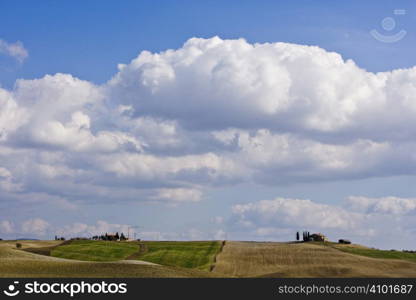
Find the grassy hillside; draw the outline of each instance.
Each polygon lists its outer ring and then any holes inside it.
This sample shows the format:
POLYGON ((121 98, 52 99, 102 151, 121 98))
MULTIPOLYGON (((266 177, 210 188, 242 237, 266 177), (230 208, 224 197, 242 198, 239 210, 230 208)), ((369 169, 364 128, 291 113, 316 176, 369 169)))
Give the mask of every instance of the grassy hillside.
POLYGON ((370 248, 362 247, 344 246, 340 246, 334 245, 335 248, 345 252, 358 255, 375 258, 386 259, 395 259, 406 260, 416 262, 416 253, 409 253, 400 251, 390 250, 382 250, 370 248))
POLYGON ((69 244, 56 247, 49 252, 51 256, 69 259, 88 261, 115 261, 129 258, 141 260, 163 265, 197 269, 209 271, 214 259, 220 248, 220 242, 214 241, 182 242, 111 242, 101 241, 81 240, 79 241, 73 241, 69 244))
POLYGON ((82 240, 73 241, 69 244, 60 246, 53 249, 50 253, 51 256, 69 259, 89 261, 111 261, 122 260, 139 251, 139 246, 137 243, 117 242, 82 240))
POLYGON ((368 277, 416 277, 416 263, 403 260, 383 259, 378 259, 347 253, 334 248, 328 244, 318 243, 268 243, 246 242, 227 242, 223 250, 217 257, 217 261, 213 271, 227 276, 248 277, 368 277))
POLYGON ((144 242, 141 247, 139 242, 114 242, 76 241, 68 245, 60 245, 61 241, 20 241, 23 245, 23 250, 31 249, 34 253, 16 249, 14 241, 0 241, 0 277, 408 277, 416 277, 416 262, 414 262, 414 254, 391 251, 376 250, 356 245, 337 245, 329 243, 276 243, 254 242, 227 242, 221 252, 216 257, 215 267, 212 272, 207 272, 213 263, 215 255, 221 247, 220 242, 144 242), (140 259, 160 264, 161 265, 147 265, 140 259), (49 253, 61 257, 47 256, 49 253))
POLYGON ((212 264, 213 264, 215 255, 218 253, 221 247, 221 242, 215 241, 199 241, 197 242, 145 242, 146 248, 146 252, 139 256, 139 259, 163 265, 176 266, 190 268, 197 268, 197 269, 209 271, 212 264))
MULTIPOLYGON (((13 277, 17 278, 28 277, 48 277, 52 278, 63 277, 97 277, 104 278, 125 277, 158 278, 171 278, 180 277, 185 278, 200 277, 214 277, 215 274, 198 270, 166 266, 136 264, 136 261, 98 262, 93 262, 70 260, 37 254, 16 249, 15 242, 9 241, 0 241, 0 277, 13 277)), ((24 249, 30 248, 49 247, 57 246, 60 242, 50 241, 19 241, 23 246, 24 249)))

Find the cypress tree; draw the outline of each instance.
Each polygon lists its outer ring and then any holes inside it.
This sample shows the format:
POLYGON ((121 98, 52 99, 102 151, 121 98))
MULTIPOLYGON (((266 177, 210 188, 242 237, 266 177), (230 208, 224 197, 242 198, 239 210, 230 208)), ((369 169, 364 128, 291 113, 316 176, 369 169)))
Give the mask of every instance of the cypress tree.
POLYGON ((124 240, 122 241, 126 240, 126 238, 123 232, 122 232, 120 236, 120 240, 124 240))

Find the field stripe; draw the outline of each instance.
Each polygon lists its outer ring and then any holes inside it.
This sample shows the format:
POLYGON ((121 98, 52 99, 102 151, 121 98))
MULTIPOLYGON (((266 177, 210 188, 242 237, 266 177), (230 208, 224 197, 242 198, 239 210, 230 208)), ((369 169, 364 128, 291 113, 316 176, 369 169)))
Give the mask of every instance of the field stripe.
POLYGON ((213 272, 215 268, 217 261, 217 256, 222 253, 224 246, 225 248, 226 242, 224 239, 221 243, 221 245, 219 251, 215 254, 213 258, 213 262, 210 267, 210 272, 213 272))

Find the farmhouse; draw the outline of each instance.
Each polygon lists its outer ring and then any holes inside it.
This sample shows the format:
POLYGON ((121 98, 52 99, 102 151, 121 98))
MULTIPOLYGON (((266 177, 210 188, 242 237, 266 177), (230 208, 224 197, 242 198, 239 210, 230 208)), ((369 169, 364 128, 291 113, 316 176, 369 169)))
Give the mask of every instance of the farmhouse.
POLYGON ((325 242, 329 240, 328 239, 324 234, 320 233, 312 233, 314 234, 310 235, 310 239, 313 241, 325 242))
POLYGON ((119 237, 118 232, 117 234, 113 233, 106 233, 107 240, 114 241, 119 241, 120 238, 119 237))

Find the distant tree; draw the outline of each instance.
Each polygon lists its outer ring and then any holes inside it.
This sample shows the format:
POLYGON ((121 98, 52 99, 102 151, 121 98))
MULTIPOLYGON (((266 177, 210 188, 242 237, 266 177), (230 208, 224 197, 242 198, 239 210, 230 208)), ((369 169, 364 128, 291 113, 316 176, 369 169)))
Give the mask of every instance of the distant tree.
POLYGON ((300 240, 300 236, 298 231, 296 234, 296 240, 299 241, 300 240))
POLYGON ((123 232, 122 232, 120 236, 120 240, 123 241, 127 240, 126 239, 126 238, 123 232))
POLYGON ((22 244, 20 243, 16 243, 16 248, 20 249, 21 247, 22 249, 22 244))
POLYGON ((309 231, 303 231, 303 241, 305 242, 310 241, 311 236, 309 231))
POLYGON ((116 231, 115 239, 117 242, 120 238, 118 231, 117 233, 116 231))

